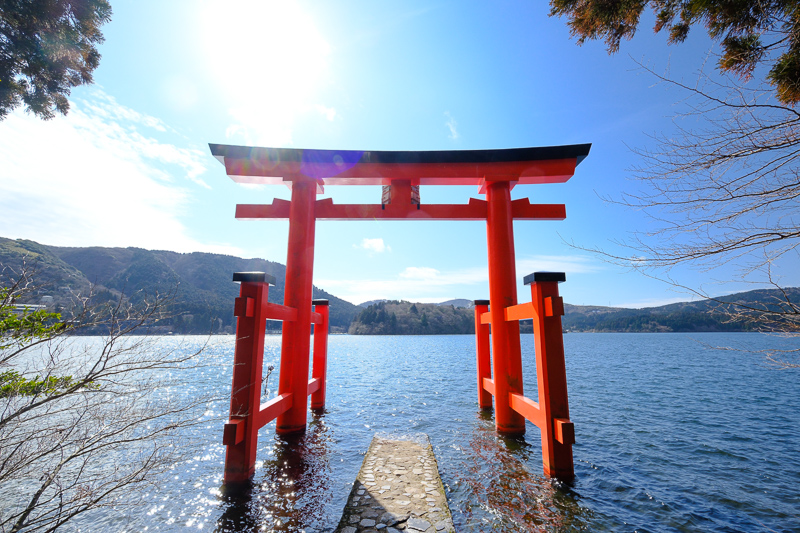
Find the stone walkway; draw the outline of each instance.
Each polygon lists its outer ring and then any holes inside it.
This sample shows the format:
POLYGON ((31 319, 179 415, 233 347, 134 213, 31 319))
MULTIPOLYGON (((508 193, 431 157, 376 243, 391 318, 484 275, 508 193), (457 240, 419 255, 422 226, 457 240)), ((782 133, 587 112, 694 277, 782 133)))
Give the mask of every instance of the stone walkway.
POLYGON ((424 436, 425 445, 409 440, 391 440, 374 437, 355 482, 336 533, 450 533, 454 533, 454 528, 434 454, 429 442, 424 436))

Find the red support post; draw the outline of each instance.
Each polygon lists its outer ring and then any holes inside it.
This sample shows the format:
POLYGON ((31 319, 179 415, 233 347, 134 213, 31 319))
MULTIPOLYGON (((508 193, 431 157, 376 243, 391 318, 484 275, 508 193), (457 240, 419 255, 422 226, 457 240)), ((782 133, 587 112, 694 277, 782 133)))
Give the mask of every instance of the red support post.
POLYGON ((292 181, 292 195, 289 216, 289 233, 284 296, 284 305, 297 310, 297 320, 283 323, 280 375, 279 380, 279 394, 292 393, 293 400, 291 408, 277 418, 276 430, 278 434, 291 434, 305 431, 307 421, 309 366, 312 302, 312 286, 315 232, 315 200, 318 181, 306 178, 292 181))
POLYGON ((264 314, 264 307, 267 302, 269 284, 275 285, 275 281, 273 277, 261 272, 244 272, 234 274, 233 281, 241 282, 240 295, 235 302, 234 313, 237 317, 236 334, 229 422, 224 427, 223 442, 227 445, 225 462, 224 483, 240 483, 248 480, 254 474, 259 424, 257 418, 260 409, 262 370, 266 321, 264 314))
POLYGON ((564 273, 538 272, 525 277, 525 284, 531 284, 532 302, 535 310, 533 323, 535 340, 536 358, 539 398, 539 408, 543 418, 541 429, 543 464, 545 475, 566 479, 574 478, 572 447, 575 441, 574 427, 569 418, 568 398, 561 317, 564 313, 563 299, 559 296, 558 283, 566 280, 564 273))
POLYGON ((319 380, 319 387, 311 396, 310 408, 314 410, 323 410, 325 406, 326 392, 327 345, 329 325, 329 304, 328 300, 319 299, 313 301, 315 311, 319 313, 322 317, 321 323, 315 324, 314 329, 312 379, 319 380))
POLYGON ((497 432, 508 435, 521 435, 525 433, 525 418, 510 407, 510 393, 523 394, 522 370, 519 325, 518 321, 506 322, 505 309, 517 304, 516 275, 513 230, 513 215, 510 194, 510 181, 486 181, 488 258, 491 328, 491 346, 495 395, 495 420, 497 432))
POLYGON ((484 378, 491 379, 490 329, 489 324, 483 324, 481 318, 483 314, 489 311, 489 300, 478 300, 474 301, 475 321, 476 346, 477 370, 478 400, 481 409, 492 409, 492 394, 484 387, 484 378))

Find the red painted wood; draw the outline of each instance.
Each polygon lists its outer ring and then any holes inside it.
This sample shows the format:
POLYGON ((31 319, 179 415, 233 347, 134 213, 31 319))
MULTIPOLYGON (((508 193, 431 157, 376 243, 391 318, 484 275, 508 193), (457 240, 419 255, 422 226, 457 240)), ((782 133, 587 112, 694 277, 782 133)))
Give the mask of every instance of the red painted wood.
POLYGON ((311 410, 321 410, 325 408, 326 393, 327 351, 327 345, 329 325, 329 308, 327 304, 325 305, 315 305, 316 312, 321 316, 321 322, 315 323, 314 330, 312 377, 320 383, 319 388, 311 394, 310 403, 311 410))
POLYGON ((313 393, 319 390, 321 383, 321 382, 318 378, 314 378, 310 380, 309 379, 308 384, 307 393, 310 397, 313 393))
POLYGON ((520 394, 512 393, 510 399, 512 409, 513 409, 532 423, 541 429, 544 424, 545 426, 545 417, 538 403, 520 394))
POLYGON ((270 320, 293 321, 297 320, 297 310, 283 305, 268 303, 263 304, 264 318, 270 320))
POLYGON ((281 367, 279 382, 279 394, 292 393, 293 400, 291 408, 277 418, 276 431, 280 434, 302 433, 306 428, 308 399, 307 390, 309 366, 312 302, 312 284, 314 253, 315 226, 314 205, 316 193, 316 182, 306 180, 293 182, 292 198, 289 216, 289 233, 284 296, 284 304, 297 310, 297 320, 293 322, 284 322, 282 334, 281 367))
POLYGON ((483 381, 483 387, 490 395, 494 396, 495 394, 495 385, 493 380, 488 378, 484 378, 483 381))
POLYGON ((225 483, 242 483, 254 474, 257 443, 257 432, 259 428, 256 419, 260 402, 263 353, 264 349, 265 319, 263 309, 268 297, 268 282, 241 283, 239 302, 235 307, 237 315, 236 339, 232 377, 232 388, 229 423, 236 425, 234 429, 223 430, 223 442, 227 441, 224 478, 225 483), (231 430, 233 434, 233 444, 231 444, 231 430))
POLYGON ((561 318, 561 314, 552 312, 554 307, 553 302, 559 302, 558 282, 535 282, 531 284, 532 302, 536 311, 533 323, 535 342, 539 403, 544 419, 541 429, 544 473, 549 476, 567 479, 574 477, 572 446, 574 439, 574 429, 569 419, 568 398, 561 318), (547 299, 551 301, 549 314, 547 314, 547 299), (557 420, 560 420, 558 431, 561 437, 557 438, 557 420))
POLYGON ((258 427, 260 428, 274 420, 281 414, 291 408, 293 399, 291 394, 279 394, 278 396, 260 405, 258 416, 258 427))
POLYGON ((483 384, 485 379, 491 379, 490 333, 490 326, 481 323, 481 315, 488 312, 488 305, 479 304, 474 307, 475 318, 477 377, 477 385, 479 406, 483 409, 492 409, 492 395, 485 389, 483 384))
MULTIPOLYGON (((520 184, 562 183, 568 181, 574 173, 577 162, 576 158, 533 161, 470 163, 416 164, 408 163, 360 163, 333 176, 322 178, 324 185, 387 185, 393 180, 408 180, 420 185, 472 185, 481 186, 484 182, 485 177, 490 176, 495 180, 513 181, 520 184)), ((231 159, 226 157, 224 161, 226 172, 235 182, 242 183, 280 184, 294 176, 300 176, 304 171, 311 176, 313 170, 303 163, 296 161, 268 161, 256 159, 231 159)))
POLYGON ((511 209, 510 188, 508 182, 498 181, 487 184, 487 228, 491 329, 491 340, 493 371, 492 373, 496 391, 494 396, 496 428, 498 432, 509 435, 520 435, 525 433, 525 419, 510 407, 509 393, 523 394, 523 389, 519 326, 519 322, 506 322, 505 317, 505 308, 517 305, 516 278, 512 213, 511 209))
MULTIPOLYGON (((387 220, 486 220, 486 201, 471 198, 469 203, 461 205, 441 204, 389 204, 385 206, 378 204, 334 204, 331 198, 316 201, 315 215, 317 219, 328 220, 380 219, 387 220)), ((566 212, 564 204, 530 204, 526 198, 512 202, 512 212, 515 220, 562 220, 566 218, 566 212)), ((290 202, 276 198, 272 204, 237 204, 235 218, 244 220, 267 219, 289 219, 290 202)))
POLYGON ((568 420, 556 418, 554 420, 555 438, 560 444, 571 445, 575 443, 574 424, 568 420))
POLYGON ((244 439, 245 419, 234 419, 229 421, 224 425, 223 434, 223 445, 230 445, 239 444, 244 439))
POLYGON ((505 321, 522 320, 533 318, 534 314, 533 306, 531 302, 526 302, 528 303, 519 304, 505 309, 505 321))
MULTIPOLYGON (((258 318, 261 326, 247 338, 260 338, 263 355, 263 320, 270 318, 284 320, 279 397, 261 407, 257 414, 259 424, 278 416, 277 433, 292 433, 305 430, 309 394, 312 408, 324 408, 328 318, 327 309, 310 309, 315 219, 334 220, 371 219, 394 220, 486 220, 489 262, 490 306, 475 309, 478 398, 481 408, 491 407, 493 395, 497 432, 514 435, 524 434, 526 418, 541 428, 545 474, 565 478, 573 476, 571 446, 574 442, 574 427, 569 418, 560 318, 564 308, 554 280, 540 277, 532 286, 533 302, 517 305, 513 220, 562 220, 567 216, 563 204, 531 204, 527 198, 511 201, 510 192, 516 184, 557 183, 570 179, 577 165, 588 153, 589 145, 496 151, 435 152, 344 152, 238 147, 211 145, 212 153, 222 161, 233 180, 242 183, 284 183, 292 188, 292 201, 276 200, 270 205, 237 205, 237 219, 290 219, 284 307, 255 301, 243 293, 235 304, 243 332, 247 332, 245 321, 258 318), (314 200, 324 185, 391 185, 388 205, 335 205, 331 199, 314 200), (413 185, 478 185, 486 200, 472 199, 465 205, 418 205, 410 200, 413 185), (524 397, 518 320, 534 318, 540 403, 524 397), (313 375, 308 381, 311 322, 315 328, 313 375)), ((231 421, 225 426, 224 437, 230 455, 250 441, 255 426, 251 397, 245 397, 247 409, 234 412, 232 399, 231 421)), ((234 386, 244 374, 261 376, 261 358, 251 358, 235 371, 234 386)), ((254 384, 234 388, 233 397, 238 398, 254 384)), ((226 455, 226 483, 229 462, 226 455)))

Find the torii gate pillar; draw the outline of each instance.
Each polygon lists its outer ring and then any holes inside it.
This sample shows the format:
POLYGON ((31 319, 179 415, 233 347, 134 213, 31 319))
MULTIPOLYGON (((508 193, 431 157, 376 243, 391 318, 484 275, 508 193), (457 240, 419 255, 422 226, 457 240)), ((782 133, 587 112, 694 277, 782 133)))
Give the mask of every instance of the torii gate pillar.
POLYGON ((525 433, 525 418, 510 407, 510 393, 523 394, 522 370, 519 325, 519 321, 506 321, 504 309, 517 305, 516 277, 512 211, 510 193, 510 183, 506 181, 494 181, 486 184, 488 260, 491 326, 493 330, 491 337, 493 371, 495 390, 495 422, 497 431, 507 435, 519 435, 525 433))
POLYGON ((292 406, 277 418, 276 432, 283 435, 304 432, 307 421, 308 379, 311 324, 315 227, 315 203, 318 183, 310 178, 292 181, 291 207, 289 213, 289 229, 284 300, 284 305, 298 310, 296 320, 283 322, 281 356, 281 368, 278 394, 292 393, 292 406))

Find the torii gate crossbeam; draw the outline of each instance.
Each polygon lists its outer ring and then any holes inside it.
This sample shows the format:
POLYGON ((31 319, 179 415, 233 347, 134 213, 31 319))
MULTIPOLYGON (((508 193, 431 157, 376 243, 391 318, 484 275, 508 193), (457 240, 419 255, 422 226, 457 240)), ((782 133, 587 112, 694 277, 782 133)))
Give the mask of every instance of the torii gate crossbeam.
POLYGON ((511 201, 511 189, 518 184, 565 183, 589 152, 590 144, 497 150, 399 152, 284 149, 209 144, 212 154, 223 163, 229 176, 238 183, 285 184, 291 188, 291 201, 275 199, 271 205, 236 205, 236 219, 289 219, 289 233, 284 306, 266 303, 267 278, 253 273, 238 273, 233 280, 242 282, 241 296, 237 301, 237 364, 245 365, 234 373, 230 421, 225 426, 224 441, 227 446, 225 483, 247 480, 254 471, 257 429, 277 417, 276 431, 281 435, 305 431, 309 394, 314 408, 324 407, 327 318, 327 302, 312 302, 315 220, 383 219, 388 220, 487 220, 490 301, 476 301, 476 345, 479 404, 484 409, 494 405, 497 432, 510 435, 524 434, 526 419, 541 428, 544 474, 565 478, 573 477, 572 449, 574 430, 569 418, 560 315, 564 305, 558 294, 557 283, 564 280, 563 274, 537 273, 525 278, 532 288, 532 302, 520 305, 517 301, 513 220, 563 220, 567 215, 563 204, 531 204, 527 198, 511 201), (264 335, 264 319, 284 319, 278 397, 262 405, 255 384, 260 375, 264 343, 252 340, 264 335), (533 318, 536 341, 539 403, 524 397, 518 320, 533 318), (315 200, 326 185, 383 185, 383 202, 372 205, 334 204, 331 199, 315 200), (473 199, 462 205, 420 203, 419 185, 476 185, 486 200, 473 199), (317 324, 314 337, 314 379, 308 381, 311 322, 317 324))

